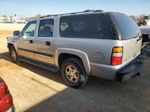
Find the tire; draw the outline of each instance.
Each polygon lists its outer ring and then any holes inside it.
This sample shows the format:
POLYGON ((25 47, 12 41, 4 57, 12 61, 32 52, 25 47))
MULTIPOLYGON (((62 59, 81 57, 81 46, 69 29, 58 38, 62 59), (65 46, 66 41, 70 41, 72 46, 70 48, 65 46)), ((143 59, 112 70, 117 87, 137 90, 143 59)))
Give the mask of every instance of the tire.
POLYGON ((15 46, 10 46, 9 51, 10 56, 12 61, 13 62, 18 64, 19 62, 19 57, 14 47, 15 46))
POLYGON ((90 77, 86 74, 83 64, 79 59, 75 58, 68 58, 70 59, 66 59, 62 64, 61 69, 61 75, 63 79, 67 86, 68 85, 69 87, 76 88, 83 87, 87 82, 89 78, 90 77))

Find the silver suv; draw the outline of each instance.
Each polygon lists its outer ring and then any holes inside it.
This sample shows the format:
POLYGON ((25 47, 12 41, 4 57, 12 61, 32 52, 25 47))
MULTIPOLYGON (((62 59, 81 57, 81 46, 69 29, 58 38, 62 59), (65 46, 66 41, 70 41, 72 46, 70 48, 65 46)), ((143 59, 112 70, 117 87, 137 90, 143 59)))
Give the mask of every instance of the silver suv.
POLYGON ((105 12, 95 10, 97 11, 87 11, 75 13, 62 14, 58 15, 51 15, 39 18, 40 19, 33 20, 27 23, 21 32, 17 31, 14 32, 14 36, 8 38, 8 46, 11 58, 15 62, 24 61, 31 64, 57 72, 60 71, 63 79, 68 86, 76 88, 83 86, 88 80, 90 76, 94 76, 106 79, 120 81, 124 81, 130 79, 136 75, 140 75, 140 71, 143 64, 144 57, 141 55, 141 46, 142 42, 141 33, 136 23, 128 16, 124 14, 115 12, 105 12))

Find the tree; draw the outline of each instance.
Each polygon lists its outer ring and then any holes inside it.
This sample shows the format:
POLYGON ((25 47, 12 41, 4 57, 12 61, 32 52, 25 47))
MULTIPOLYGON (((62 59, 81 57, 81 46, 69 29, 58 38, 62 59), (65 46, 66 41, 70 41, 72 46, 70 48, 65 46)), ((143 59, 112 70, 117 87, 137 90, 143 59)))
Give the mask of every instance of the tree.
POLYGON ((40 14, 36 14, 38 15, 35 15, 35 19, 39 18, 43 15, 40 14))
POLYGON ((8 19, 6 15, 3 15, 3 21, 4 23, 9 21, 8 20, 8 19))

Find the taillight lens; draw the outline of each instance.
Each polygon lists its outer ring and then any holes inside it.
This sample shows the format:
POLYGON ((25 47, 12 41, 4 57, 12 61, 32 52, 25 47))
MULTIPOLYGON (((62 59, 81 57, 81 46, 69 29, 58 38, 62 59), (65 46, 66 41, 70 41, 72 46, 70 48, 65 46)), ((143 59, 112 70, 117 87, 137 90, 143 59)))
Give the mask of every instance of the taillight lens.
POLYGON ((0 99, 1 99, 7 94, 8 90, 8 89, 5 83, 0 83, 0 99))
POLYGON ((0 112, 4 112, 11 108, 13 105, 12 97, 9 92, 7 86, 4 82, 1 82, 0 85, 0 112))
POLYGON ((13 103, 12 98, 13 97, 9 94, 7 95, 0 100, 0 112, 4 112, 11 108, 13 105, 12 101, 13 103))
POLYGON ((121 65, 122 64, 123 54, 123 47, 114 47, 112 51, 112 55, 111 62, 112 65, 121 65))

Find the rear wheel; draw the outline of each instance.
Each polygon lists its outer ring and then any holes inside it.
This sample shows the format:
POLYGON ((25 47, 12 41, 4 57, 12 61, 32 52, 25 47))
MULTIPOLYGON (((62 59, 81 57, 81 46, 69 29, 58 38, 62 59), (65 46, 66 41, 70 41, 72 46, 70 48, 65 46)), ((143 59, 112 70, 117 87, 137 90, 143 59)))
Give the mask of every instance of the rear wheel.
POLYGON ((9 50, 10 56, 12 60, 14 63, 18 63, 19 61, 19 57, 14 47, 15 46, 10 46, 9 50))
POLYGON ((86 74, 84 67, 82 63, 79 59, 75 58, 70 58, 66 60, 65 60, 62 65, 61 68, 61 74, 63 79, 67 85, 74 88, 78 88, 84 86, 88 80, 89 76, 87 75, 86 74))

